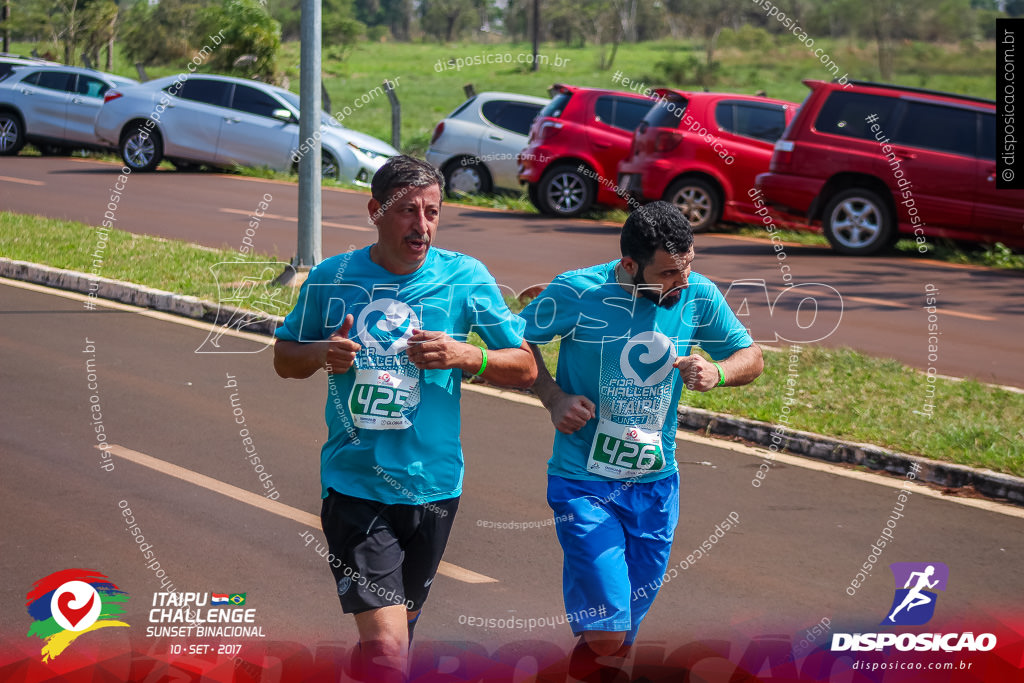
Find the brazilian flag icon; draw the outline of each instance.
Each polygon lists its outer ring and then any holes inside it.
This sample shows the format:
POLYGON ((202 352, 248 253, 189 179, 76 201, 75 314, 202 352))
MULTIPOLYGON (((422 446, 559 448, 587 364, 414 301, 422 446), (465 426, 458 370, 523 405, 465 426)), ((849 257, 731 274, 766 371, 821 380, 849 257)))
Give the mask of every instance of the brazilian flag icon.
POLYGON ((229 602, 234 605, 239 606, 245 604, 247 593, 242 593, 238 594, 229 594, 229 602))

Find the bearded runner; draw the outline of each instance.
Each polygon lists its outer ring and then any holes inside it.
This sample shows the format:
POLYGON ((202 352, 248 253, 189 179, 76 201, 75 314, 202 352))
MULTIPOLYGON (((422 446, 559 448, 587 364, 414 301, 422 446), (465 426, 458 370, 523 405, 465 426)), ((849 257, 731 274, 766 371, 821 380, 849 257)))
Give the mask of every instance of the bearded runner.
POLYGON ((761 351, 729 308, 715 283, 690 269, 695 257, 691 227, 675 205, 658 201, 632 212, 622 228, 619 260, 561 274, 524 309, 526 336, 540 367, 534 389, 550 413, 556 430, 548 471, 548 502, 559 522, 555 529, 564 552, 563 591, 567 614, 590 614, 590 608, 600 607, 600 617, 572 620, 574 635, 581 637, 570 659, 570 675, 585 680, 609 663, 625 657, 663 581, 679 512, 679 481, 675 455, 676 411, 684 385, 695 392, 746 384, 758 378, 763 368, 761 351), (561 336, 556 380, 545 370, 538 346, 549 342, 561 336), (692 353, 696 344, 706 351, 714 360, 692 353))

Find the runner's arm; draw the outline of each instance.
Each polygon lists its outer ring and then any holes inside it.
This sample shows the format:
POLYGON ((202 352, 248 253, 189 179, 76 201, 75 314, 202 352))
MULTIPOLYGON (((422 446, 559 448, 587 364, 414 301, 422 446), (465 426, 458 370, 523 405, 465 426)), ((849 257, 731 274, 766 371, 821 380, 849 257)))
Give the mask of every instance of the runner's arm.
POLYGON ((568 434, 577 431, 596 415, 596 407, 589 399, 580 395, 571 395, 562 390, 549 373, 544 362, 538 345, 529 344, 537 366, 537 377, 532 389, 550 414, 552 422, 559 431, 568 434))
MULTIPOLYGON (((443 332, 435 331, 414 330, 414 334, 410 338, 407 352, 410 361, 420 369, 458 369, 475 376, 483 365, 484 353, 480 348, 468 343, 458 341, 443 332)), ((537 370, 533 357, 525 341, 518 347, 486 350, 487 363, 481 376, 489 382, 497 385, 526 388, 533 384, 537 370)))
POLYGON ((722 368, 721 374, 716 366, 699 355, 694 354, 676 359, 676 364, 688 389, 697 391, 706 392, 718 386, 721 376, 725 377, 725 386, 740 386, 750 383, 760 375, 763 370, 763 359, 760 347, 756 343, 750 346, 740 349, 718 363, 722 368))
POLYGON ((307 343, 278 339, 274 346, 274 367, 278 375, 283 378, 305 379, 330 365, 330 372, 338 374, 346 372, 353 364, 356 352, 361 348, 359 344, 347 337, 353 323, 353 315, 347 315, 340 328, 333 333, 325 342, 313 342, 307 343))

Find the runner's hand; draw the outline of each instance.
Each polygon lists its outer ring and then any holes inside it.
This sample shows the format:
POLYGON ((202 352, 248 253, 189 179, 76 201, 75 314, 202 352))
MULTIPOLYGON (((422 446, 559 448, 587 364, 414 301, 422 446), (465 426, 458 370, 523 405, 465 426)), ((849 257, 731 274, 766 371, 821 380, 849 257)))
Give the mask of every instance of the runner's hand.
POLYGON ((342 374, 348 371, 353 364, 357 353, 362 346, 347 337, 354 323, 354 318, 351 314, 346 316, 341 327, 330 336, 326 347, 323 365, 327 372, 333 374, 342 374))
POLYGON ((461 368, 471 372, 479 369, 481 361, 481 352, 476 347, 456 340, 442 331, 427 331, 415 329, 408 341, 407 355, 411 363, 420 369, 442 369, 461 368))
POLYGON ((706 392, 716 387, 720 379, 719 371, 714 365, 698 354, 677 358, 674 364, 679 370, 686 387, 694 391, 706 392))
POLYGON ((570 395, 561 391, 561 396, 555 401, 550 410, 552 422, 558 431, 569 435, 579 430, 591 419, 596 415, 594 403, 582 395, 570 395))

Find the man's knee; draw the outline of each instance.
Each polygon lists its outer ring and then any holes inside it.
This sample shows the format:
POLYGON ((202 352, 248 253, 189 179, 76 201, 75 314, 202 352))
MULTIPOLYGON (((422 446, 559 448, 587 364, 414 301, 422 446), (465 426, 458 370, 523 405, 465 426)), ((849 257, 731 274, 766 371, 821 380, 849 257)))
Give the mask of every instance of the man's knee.
POLYGON ((366 640, 361 640, 360 644, 362 657, 367 661, 376 663, 377 658, 400 658, 406 656, 407 644, 404 638, 390 633, 381 633, 372 639, 366 640))

